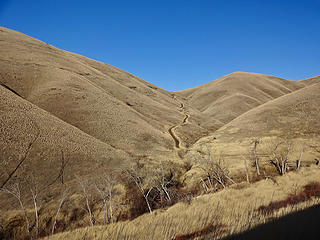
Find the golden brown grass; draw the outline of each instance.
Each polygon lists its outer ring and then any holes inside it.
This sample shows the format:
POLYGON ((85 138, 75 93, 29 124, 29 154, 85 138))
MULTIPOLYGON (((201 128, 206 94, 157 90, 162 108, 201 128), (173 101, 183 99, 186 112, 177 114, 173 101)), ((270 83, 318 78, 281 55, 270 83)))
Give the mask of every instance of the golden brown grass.
MULTIPOLYGON (((236 177, 244 175, 243 157, 248 157, 251 138, 259 138, 263 144, 258 146, 267 146, 266 142, 291 137, 295 145, 305 147, 307 161, 302 162, 303 167, 308 166, 316 155, 307 144, 319 145, 319 77, 297 82, 259 74, 245 73, 234 73, 207 84, 178 93, 168 92, 117 68, 71 53, 64 51, 12 30, 0 27, 0 127, 0 184, 4 185, 9 178, 22 179, 29 173, 35 176, 41 188, 41 203, 47 206, 40 208, 41 228, 46 230, 39 235, 44 236, 50 228, 61 189, 67 186, 73 186, 75 175, 96 175, 126 165, 136 159, 142 160, 148 170, 154 168, 154 162, 170 160, 175 172, 181 171, 182 159, 192 164, 185 167, 187 171, 179 180, 186 188, 193 189, 192 182, 199 182, 196 162, 187 157, 200 150, 204 142, 212 150, 211 144, 217 147, 215 153, 224 157, 224 163, 236 177), (214 135, 202 138, 215 130, 214 135), (174 129, 170 135, 168 129, 174 129)), ((71 236, 75 238, 100 238, 167 239, 178 236, 188 238, 207 234, 211 231, 219 231, 220 236, 243 230, 266 219, 255 215, 256 208, 270 203, 274 198, 280 201, 289 195, 291 181, 297 184, 295 191, 301 190, 304 184, 312 180, 305 172, 315 176, 311 169, 295 173, 291 173, 281 179, 282 185, 274 185, 270 180, 247 186, 242 184, 217 193, 196 198, 189 204, 179 203, 165 210, 159 210, 139 217, 133 221, 113 224, 106 226, 75 230, 55 237, 71 236)), ((62 210, 58 217, 57 231, 69 230, 88 225, 89 220, 79 196, 74 193, 66 205, 67 211, 62 210)), ((24 234, 24 220, 12 199, 0 193, 0 228, 14 229, 14 237, 18 238, 24 234)), ((92 202, 96 225, 102 222, 101 203, 92 202)), ((295 146, 289 161, 294 162, 301 151, 295 146)), ((296 205, 297 209, 314 204, 313 198, 296 205)), ((26 214, 33 222, 35 213, 29 209, 26 214)), ((24 196, 24 200, 30 209, 29 196, 24 196)), ((127 199, 121 199, 118 204, 124 204, 127 199)), ((254 175, 251 170, 251 181, 254 175)), ((262 164, 262 169, 268 168, 262 164)))
POLYGON ((295 205, 291 205, 272 212, 267 215, 259 213, 258 208, 263 205, 267 205, 274 201, 286 199, 288 195, 302 191, 304 186, 311 182, 320 181, 319 173, 320 169, 313 167, 306 169, 302 169, 298 172, 291 172, 281 177, 277 177, 278 185, 269 180, 263 180, 250 185, 242 186, 240 190, 236 185, 217 193, 200 196, 192 200, 191 204, 179 203, 166 210, 160 210, 156 211, 152 214, 145 214, 131 221, 120 222, 106 226, 97 226, 90 228, 86 228, 78 229, 73 231, 54 235, 49 239, 83 239, 84 235, 88 239, 172 239, 175 237, 195 233, 207 228, 209 226, 221 226, 216 228, 220 235, 214 237, 218 239, 225 236, 241 232, 279 217, 295 211, 319 204, 319 198, 313 198, 295 205))
POLYGON ((213 128, 216 127, 220 127, 249 110, 267 102, 289 93, 293 92, 304 86, 298 82, 283 79, 261 74, 253 73, 235 72, 200 86, 178 92, 181 95, 187 98, 190 105, 210 117, 201 123, 201 125, 213 128))

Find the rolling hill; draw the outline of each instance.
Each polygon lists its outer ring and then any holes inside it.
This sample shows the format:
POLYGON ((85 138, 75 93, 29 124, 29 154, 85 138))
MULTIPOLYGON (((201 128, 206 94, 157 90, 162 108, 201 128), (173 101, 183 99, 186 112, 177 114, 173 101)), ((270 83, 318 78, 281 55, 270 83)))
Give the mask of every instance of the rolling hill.
MULTIPOLYGON (((202 174, 198 156, 204 156, 208 159, 224 160, 225 166, 236 176, 243 175, 243 158, 249 158, 252 151, 252 140, 259 140, 258 153, 260 158, 267 156, 271 146, 280 142, 291 142, 293 148, 290 158, 295 160, 303 152, 303 166, 309 166, 319 154, 314 147, 319 147, 320 137, 320 76, 298 81, 293 81, 256 73, 235 72, 203 85, 181 91, 170 92, 160 88, 144 80, 118 68, 60 49, 16 31, 0 27, 0 188, 5 187, 31 175, 41 188, 41 202, 56 204, 62 190, 69 186, 72 190, 72 204, 78 203, 79 195, 74 188, 77 176, 92 178, 114 171, 120 172, 138 161, 149 175, 155 176, 157 170, 167 164, 170 169, 170 175, 175 181, 172 185, 176 191, 187 188, 189 183, 199 184, 199 174, 202 174)), ((0 192, 0 228, 3 220, 1 216, 11 216, 11 210, 20 207, 7 194, 0 192)), ((75 221, 81 218, 83 223, 73 223, 78 227, 83 225, 85 214, 76 213, 75 221)), ((130 204, 123 198, 117 218, 121 216, 120 212, 130 204)), ((23 197, 26 202, 31 205, 31 198, 23 197)), ((72 205, 70 209, 82 212, 72 205)), ((121 198, 127 197, 126 193, 122 192, 121 198)), ((23 189, 22 194, 26 193, 29 189, 23 189)), ((313 172, 312 179, 318 175, 313 172)))
POLYGON ((229 122, 247 111, 252 109, 262 104, 284 95, 296 91, 304 86, 298 82, 296 82, 261 74, 238 72, 236 72, 223 77, 203 85, 182 91, 177 93, 186 98, 190 104, 192 106, 207 116, 207 121, 200 123, 206 127, 215 130, 229 122))
POLYGON ((320 76, 316 76, 314 77, 298 81, 301 83, 305 85, 311 85, 316 83, 320 83, 320 76))
POLYGON ((315 83, 295 91, 276 98, 249 110, 234 119, 220 128, 211 135, 201 139, 190 148, 187 157, 191 157, 199 151, 203 151, 203 146, 208 146, 216 157, 223 156, 228 167, 234 170, 235 173, 243 171, 243 158, 251 158, 253 143, 254 140, 259 140, 259 144, 257 150, 262 159, 264 164, 268 164, 268 158, 277 144, 281 142, 290 145, 290 159, 296 161, 303 151, 303 160, 307 165, 314 164, 314 159, 319 158, 319 152, 314 147, 319 150, 320 132, 320 109, 319 105, 320 99, 320 83, 315 83))
POLYGON ((155 145, 166 149, 171 147, 170 136, 165 133, 166 127, 178 123, 183 116, 177 111, 179 104, 172 97, 170 93, 114 67, 91 60, 81 56, 57 49, 47 44, 12 30, 1 28, 1 60, 0 64, 2 83, 15 91, 24 99, 34 104, 71 125, 92 136, 117 148, 125 149, 132 152, 145 151, 155 145), (150 140, 142 144, 145 138, 150 140))
MULTIPOLYGON (((314 126, 313 132, 319 127, 316 120, 319 113, 312 108, 316 106, 319 76, 297 82, 255 73, 236 72, 200 86, 177 92, 169 92, 115 67, 89 59, 85 57, 59 49, 21 33, 2 27, 0 31, 0 65, 2 100, 2 130, 6 135, 2 134, 4 149, 21 149, 18 151, 6 150, 6 154, 2 154, 2 161, 7 158, 15 159, 25 151, 19 141, 7 141, 4 136, 24 136, 35 135, 34 128, 21 125, 21 129, 16 129, 15 134, 4 129, 12 128, 12 118, 27 123, 30 113, 24 105, 37 109, 32 121, 40 127, 40 118, 57 119, 59 127, 49 123, 39 130, 39 135, 54 136, 56 129, 72 129, 72 133, 80 136, 71 139, 81 139, 86 136, 86 141, 110 149, 104 154, 86 150, 83 156, 76 155, 80 162, 93 161, 107 155, 115 159, 123 159, 117 155, 126 156, 127 160, 136 158, 180 160, 174 152, 180 148, 185 151, 196 142, 212 142, 212 138, 219 137, 217 142, 225 138, 227 142, 235 138, 239 139, 269 135, 285 135, 288 131, 300 134, 307 122, 300 115, 311 110, 309 118, 314 119, 308 124, 314 126), (14 117, 12 109, 19 109, 20 117, 14 117), (302 102, 306 106, 302 109, 294 109, 302 102), (11 106, 6 103, 11 102, 17 104, 11 106)), ((57 152, 61 152, 61 142, 56 141, 52 143, 48 140, 51 146, 57 152)), ((42 152, 43 148, 34 143, 32 152, 42 152)), ((52 157, 53 151, 44 158, 55 163, 56 156, 52 157)), ((40 161, 40 157, 36 156, 29 157, 36 162, 40 161)), ((118 160, 114 160, 110 167, 116 167, 118 160)), ((75 158, 70 152, 69 158, 75 158)), ((24 137, 18 137, 22 141, 24 137)), ((41 158, 46 154, 42 153, 41 158)))

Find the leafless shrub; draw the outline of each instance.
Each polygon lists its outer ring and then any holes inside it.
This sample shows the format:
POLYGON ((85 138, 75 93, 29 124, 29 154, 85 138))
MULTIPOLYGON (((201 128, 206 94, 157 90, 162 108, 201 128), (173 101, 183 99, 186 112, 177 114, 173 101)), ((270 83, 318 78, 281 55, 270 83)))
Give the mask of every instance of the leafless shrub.
POLYGON ((158 190, 161 201, 162 203, 163 195, 170 204, 172 201, 171 196, 170 198, 170 193, 169 189, 171 185, 172 187, 173 182, 173 178, 174 176, 172 171, 169 171, 165 170, 162 162, 160 162, 154 174, 154 185, 157 190, 158 190))
POLYGON ((100 197, 103 202, 103 206, 102 207, 104 211, 104 224, 113 223, 113 196, 116 194, 115 187, 118 182, 115 173, 108 173, 98 179, 98 180, 95 184, 96 189, 99 193, 100 197))
POLYGON ((299 157, 296 161, 296 170, 299 170, 301 166, 301 162, 303 157, 303 155, 305 151, 305 146, 303 146, 300 153, 299 157))
POLYGON ((62 196, 59 203, 54 219, 51 232, 51 235, 53 235, 56 228, 57 220, 58 216, 63 204, 65 201, 68 195, 67 190, 65 190, 64 192, 63 190, 62 196))
POLYGON ((273 166, 274 166, 277 172, 281 175, 285 174, 288 170, 289 171, 292 166, 289 162, 289 155, 292 149, 292 143, 288 141, 283 141, 276 143, 271 152, 269 155, 269 163, 273 166))
POLYGON ((251 144, 253 144, 252 155, 253 165, 255 166, 257 173, 258 176, 260 176, 259 158, 257 154, 257 147, 260 142, 258 139, 254 139, 251 144))
POLYGON ((201 152, 198 160, 200 168, 205 172, 205 178, 200 178, 200 182, 203 187, 205 192, 206 192, 210 189, 216 189, 218 184, 225 188, 227 187, 228 182, 235 184, 235 182, 230 176, 229 170, 227 166, 225 166, 223 159, 221 155, 217 159, 213 159, 213 158, 210 151, 206 145, 207 151, 207 153, 205 154, 201 152))
POLYGON ((149 200, 149 196, 154 187, 154 184, 152 176, 148 176, 144 171, 143 164, 141 164, 138 159, 130 168, 124 169, 122 171, 123 175, 127 177, 129 181, 130 182, 134 183, 142 195, 147 205, 149 212, 152 213, 152 208, 149 200))
POLYGON ((33 176, 30 185, 30 190, 34 207, 35 213, 35 238, 37 238, 39 234, 39 207, 38 198, 39 192, 38 183, 33 176))
POLYGON ((22 211, 23 211, 24 217, 26 223, 26 227, 27 235, 30 236, 31 236, 30 227, 30 221, 27 212, 26 208, 22 199, 22 197, 21 188, 19 183, 14 183, 5 187, 1 188, 1 190, 11 195, 16 198, 19 203, 20 206, 22 211))
POLYGON ((244 161, 245 170, 246 178, 247 182, 250 183, 249 172, 247 162, 247 158, 244 156, 242 156, 244 161))
POLYGON ((82 194, 84 201, 85 199, 86 210, 89 216, 89 220, 92 227, 93 226, 95 222, 95 219, 92 212, 91 206, 91 202, 90 183, 88 179, 80 178, 79 176, 75 176, 82 190, 82 194))

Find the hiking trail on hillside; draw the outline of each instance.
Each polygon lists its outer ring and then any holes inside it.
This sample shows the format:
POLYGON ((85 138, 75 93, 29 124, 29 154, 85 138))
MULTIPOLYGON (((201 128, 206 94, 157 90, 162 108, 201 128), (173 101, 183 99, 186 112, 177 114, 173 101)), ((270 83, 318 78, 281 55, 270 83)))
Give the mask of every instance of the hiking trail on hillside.
POLYGON ((179 101, 175 95, 173 95, 172 98, 180 104, 180 112, 181 110, 184 114, 185 115, 181 123, 177 125, 171 126, 168 130, 168 131, 172 138, 175 144, 174 145, 175 149, 187 149, 180 143, 182 143, 181 139, 179 137, 175 132, 175 129, 182 126, 186 124, 188 124, 188 120, 190 116, 185 111, 185 107, 183 103, 179 101))

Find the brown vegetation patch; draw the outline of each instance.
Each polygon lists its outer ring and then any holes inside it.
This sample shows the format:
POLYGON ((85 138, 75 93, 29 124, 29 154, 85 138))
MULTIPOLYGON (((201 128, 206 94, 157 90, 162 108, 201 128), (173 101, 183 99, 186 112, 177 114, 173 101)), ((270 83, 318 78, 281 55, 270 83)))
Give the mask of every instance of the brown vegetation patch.
POLYGON ((210 234, 220 234, 226 231, 223 229, 226 228, 226 225, 222 224, 216 224, 218 225, 210 224, 209 225, 198 231, 196 231, 192 233, 182 235, 178 235, 173 239, 176 240, 182 240, 195 239, 193 238, 204 236, 210 234))
POLYGON ((262 206, 258 208, 258 211, 266 215, 271 213, 282 208, 292 205, 295 205, 299 203, 304 202, 312 198, 313 197, 320 197, 320 183, 318 182, 313 182, 304 186, 304 190, 301 192, 297 194, 291 194, 284 200, 271 202, 270 204, 266 206, 262 206))

